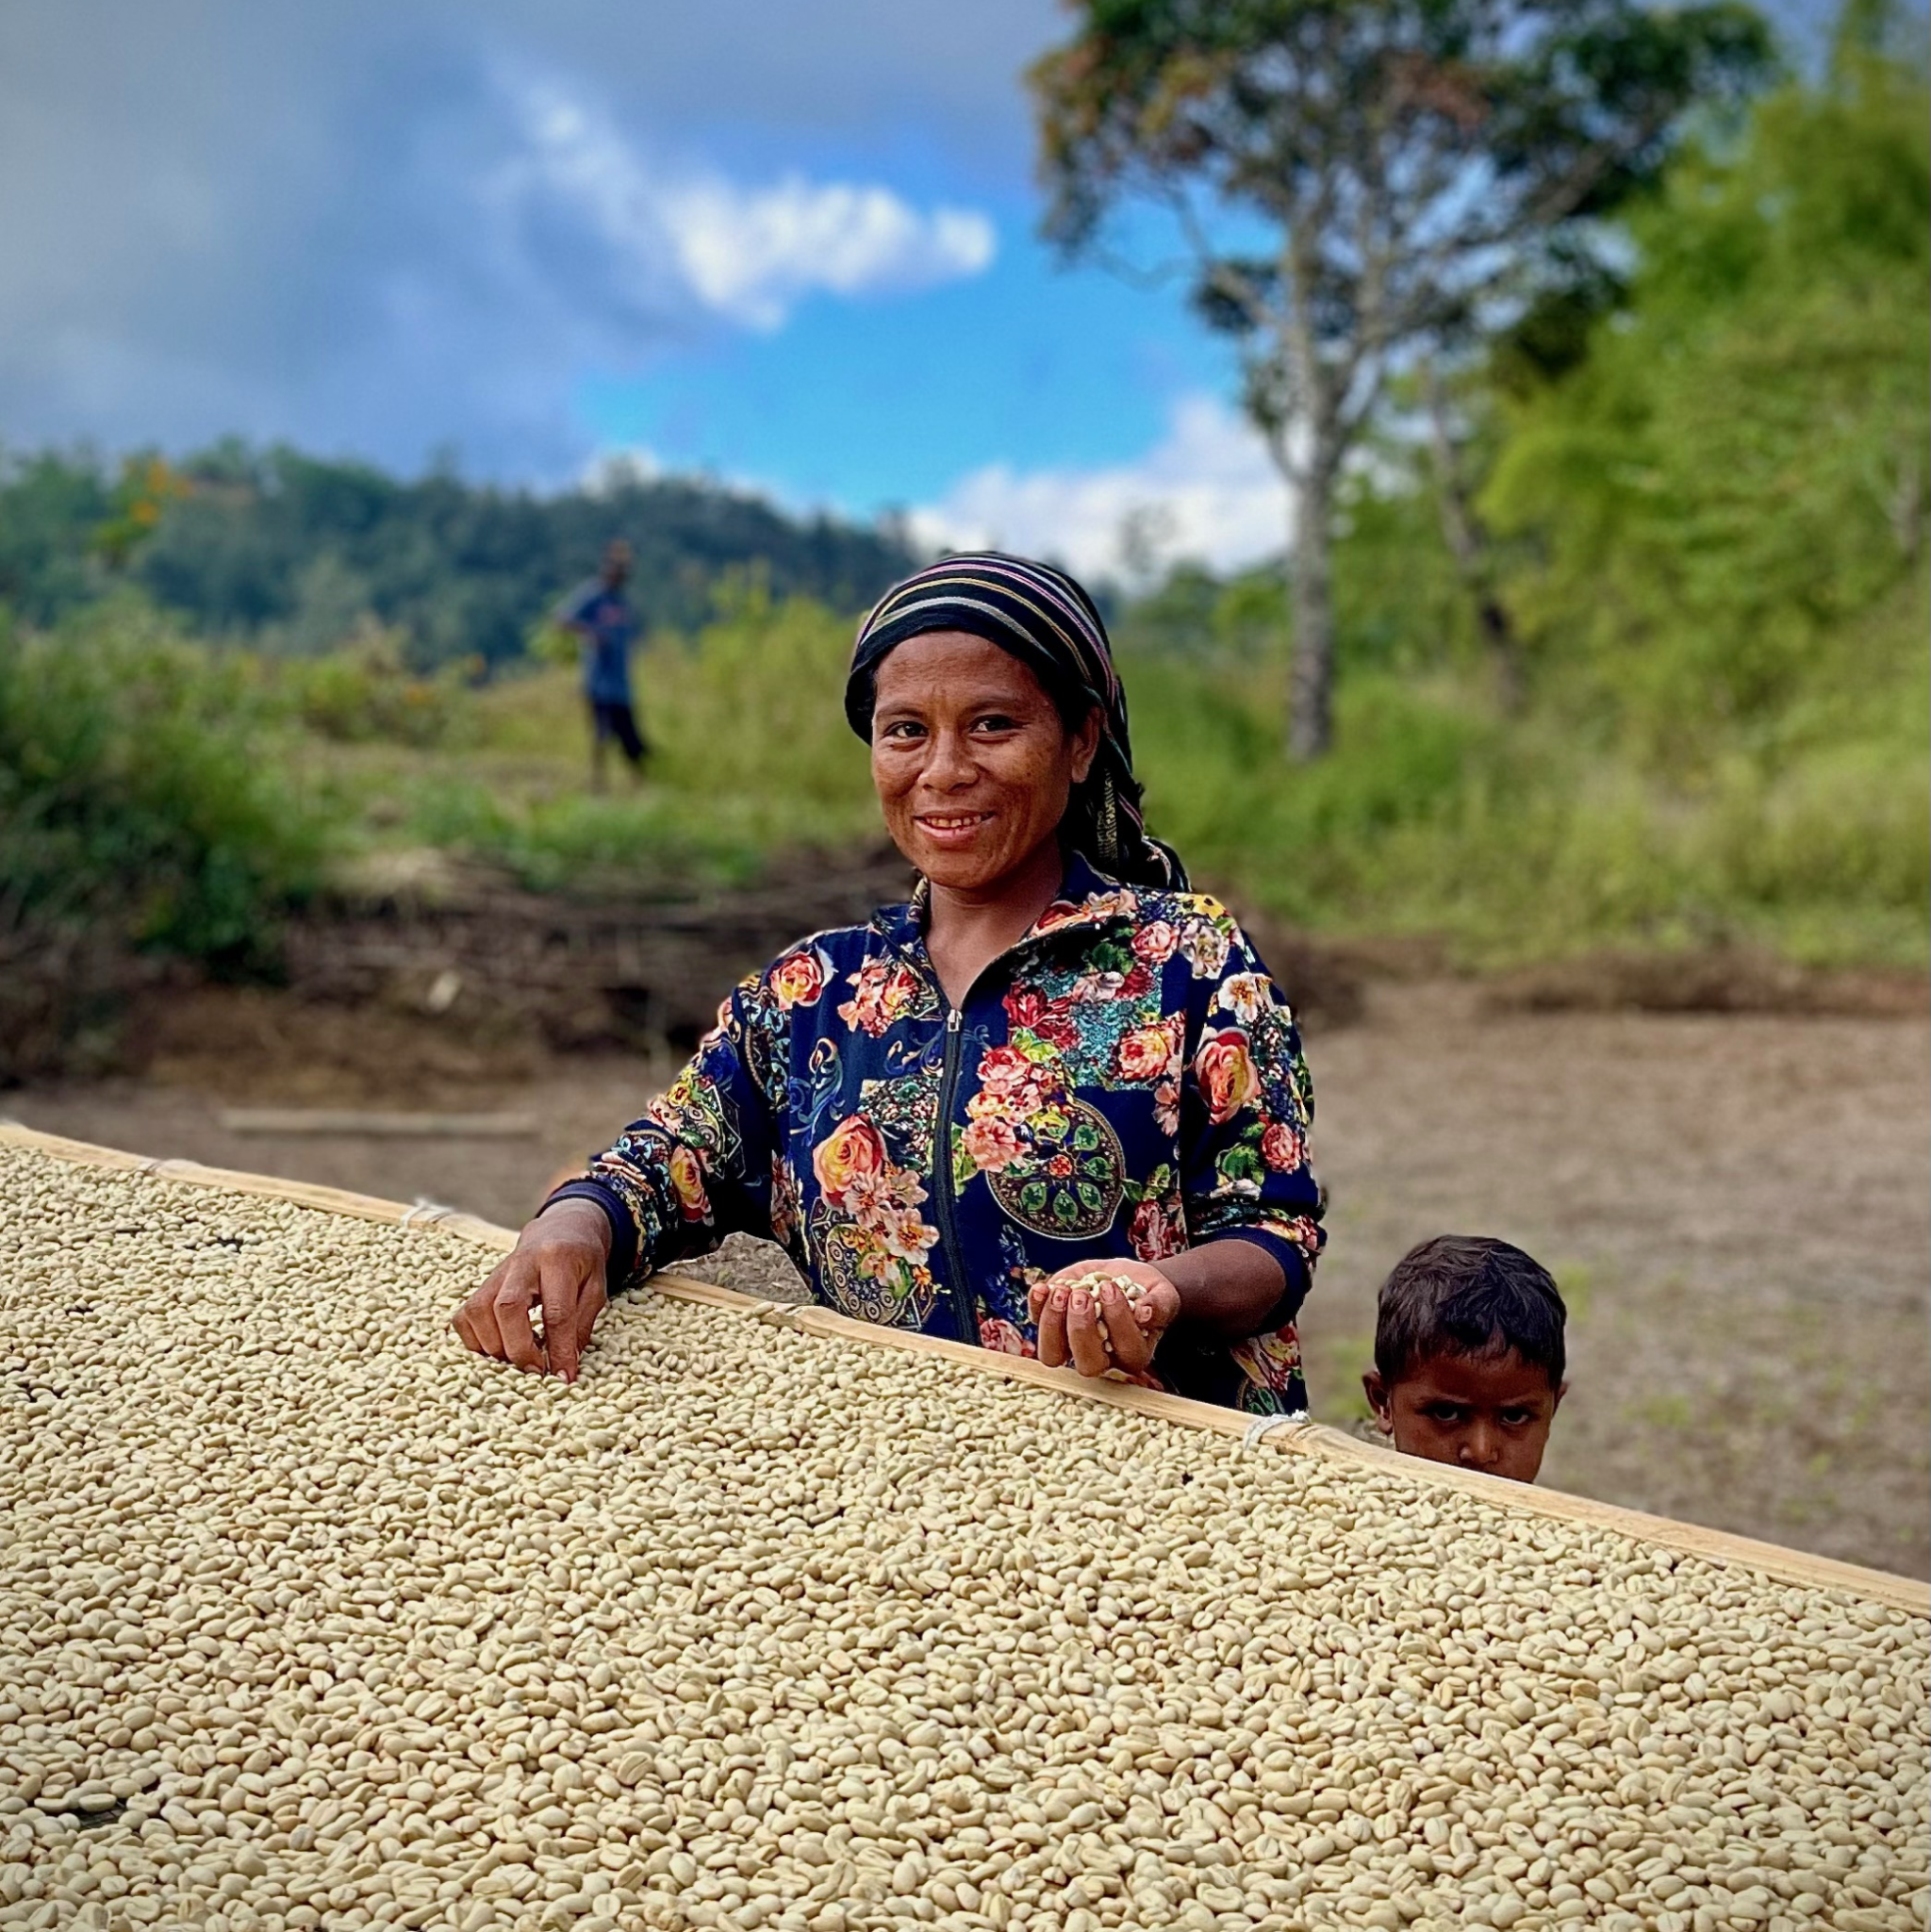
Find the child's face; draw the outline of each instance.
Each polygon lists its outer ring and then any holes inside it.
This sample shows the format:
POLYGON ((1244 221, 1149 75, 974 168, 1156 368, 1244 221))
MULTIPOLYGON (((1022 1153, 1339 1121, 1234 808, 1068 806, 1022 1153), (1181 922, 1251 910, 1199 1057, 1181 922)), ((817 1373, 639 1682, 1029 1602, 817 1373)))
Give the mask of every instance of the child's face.
POLYGON ((1545 1371, 1510 1350, 1477 1356, 1439 1355, 1412 1363, 1402 1379, 1389 1386, 1373 1368, 1362 1378, 1378 1424, 1399 1452, 1526 1482, 1536 1479, 1554 1416, 1567 1384, 1552 1388, 1545 1371))

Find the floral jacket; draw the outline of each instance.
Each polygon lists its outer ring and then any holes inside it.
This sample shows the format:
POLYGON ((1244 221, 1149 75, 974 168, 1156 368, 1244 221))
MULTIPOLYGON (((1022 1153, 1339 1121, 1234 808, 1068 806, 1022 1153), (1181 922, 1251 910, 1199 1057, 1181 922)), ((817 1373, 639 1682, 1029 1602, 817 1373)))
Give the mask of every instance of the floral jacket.
POLYGON ((1207 896, 1120 886, 1074 858, 1061 900, 976 982, 962 1009, 949 1008, 924 947, 920 903, 884 908, 867 924, 817 934, 739 986, 672 1089, 557 1196, 595 1198, 613 1220, 612 1286, 632 1285, 664 1263, 710 1251, 731 1230, 781 1241, 821 1302, 846 1314, 1024 1355, 1035 1352, 1027 1289, 1071 1262, 1134 1256, 1151 1262, 1205 1242, 1236 1238, 1262 1244, 1282 1265, 1287 1285, 1263 1333, 1231 1345, 1176 1327, 1162 1342, 1153 1371, 1174 1392, 1263 1413, 1306 1407, 1294 1320, 1323 1240, 1320 1197, 1307 1157, 1312 1089, 1289 1007, 1228 912, 1207 896))

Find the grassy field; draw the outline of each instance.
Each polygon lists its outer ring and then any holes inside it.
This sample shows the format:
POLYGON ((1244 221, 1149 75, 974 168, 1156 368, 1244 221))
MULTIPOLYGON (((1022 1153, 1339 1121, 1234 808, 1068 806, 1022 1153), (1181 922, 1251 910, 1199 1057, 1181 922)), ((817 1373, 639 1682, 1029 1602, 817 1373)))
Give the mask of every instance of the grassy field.
MULTIPOLYGON (((1576 708, 1552 703, 1516 719, 1500 715, 1478 670, 1364 670, 1343 685, 1340 751, 1321 767, 1296 769, 1279 758, 1279 667, 1264 657, 1233 662, 1129 652, 1123 660, 1152 825, 1179 846, 1196 871, 1249 903, 1318 933, 1437 937, 1471 967, 1505 966, 1603 947, 1663 949, 1749 943, 1812 964, 1916 966, 1927 958, 1923 911, 1931 865, 1931 792, 1919 721, 1930 698, 1920 645, 1925 603, 1921 583, 1869 626, 1865 684, 1815 737, 1763 755, 1738 744, 1680 775, 1638 757, 1576 708)), ((815 605, 751 601, 691 639, 660 638, 639 664, 640 705, 658 753, 641 788, 619 769, 606 797, 589 795, 585 722, 571 672, 549 666, 455 696, 437 744, 303 738, 296 766, 325 795, 346 845, 436 845, 504 866, 531 886, 654 892, 699 881, 749 883, 775 852, 838 848, 878 834, 864 753, 839 706, 849 626, 815 605)))
MULTIPOLYGON (((850 620, 806 601, 775 602, 751 592, 694 636, 655 637, 637 667, 641 709, 656 751, 643 785, 619 768, 605 795, 590 793, 586 722, 571 669, 533 660, 477 688, 448 673, 425 678, 366 645, 321 659, 272 659, 195 644, 138 605, 104 605, 50 634, 0 636, 0 879, 12 920, 119 919, 129 942, 239 969, 271 956, 278 914, 372 851, 432 848, 503 869, 527 886, 649 898, 755 882, 768 867, 879 837, 866 754, 840 708, 850 620)), ((1272 651, 1177 652, 1127 643, 1121 653, 1152 825, 1180 848, 1199 879, 1315 933, 1432 937, 1457 965, 1487 969, 1606 948, 1656 951, 1746 944, 1813 965, 1922 966, 1931 866, 1931 777, 1924 752, 1926 578, 1923 570, 1857 623, 1854 679, 1827 672, 1779 715, 1777 732, 1707 733, 1694 761, 1671 760, 1632 738, 1584 681, 1554 683, 1519 716, 1499 709, 1479 663, 1358 667, 1340 685, 1338 750, 1315 768, 1288 766, 1279 751, 1282 677, 1272 651)))

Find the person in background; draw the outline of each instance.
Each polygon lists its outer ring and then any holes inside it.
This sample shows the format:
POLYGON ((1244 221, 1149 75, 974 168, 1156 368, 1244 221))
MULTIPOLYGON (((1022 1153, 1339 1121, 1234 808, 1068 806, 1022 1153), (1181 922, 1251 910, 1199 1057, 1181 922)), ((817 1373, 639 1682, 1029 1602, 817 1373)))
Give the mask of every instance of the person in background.
POLYGON ((579 637, 592 733, 591 781, 593 790, 603 790, 605 749, 614 739, 635 779, 640 779, 649 749, 637 723, 631 688, 630 653, 637 627, 635 613, 624 592, 634 558, 629 543, 618 538, 608 544, 598 575, 573 590, 556 608, 555 622, 579 637))
POLYGON ((1416 1247, 1397 1263, 1380 1290, 1374 1365, 1362 1378, 1377 1426, 1399 1452, 1531 1483, 1538 1475, 1555 1413, 1565 1392, 1565 1307, 1552 1276, 1523 1250, 1498 1239, 1444 1234, 1416 1247))

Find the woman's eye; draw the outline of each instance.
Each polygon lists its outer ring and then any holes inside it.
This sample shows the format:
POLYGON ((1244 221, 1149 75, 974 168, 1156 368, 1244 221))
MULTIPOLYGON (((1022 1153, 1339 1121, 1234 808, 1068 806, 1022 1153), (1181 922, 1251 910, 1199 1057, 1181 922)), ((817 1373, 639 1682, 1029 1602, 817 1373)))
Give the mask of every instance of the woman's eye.
POLYGON ((982 732, 1008 732, 1017 728, 1016 721, 1003 715, 993 715, 975 721, 974 730, 982 732))
POLYGON ((880 735, 888 740, 897 739, 901 741, 917 737, 921 733, 921 727, 910 720, 898 720, 884 726, 880 735))

